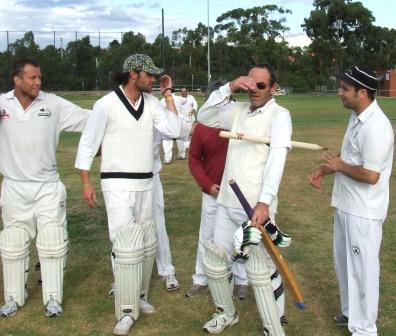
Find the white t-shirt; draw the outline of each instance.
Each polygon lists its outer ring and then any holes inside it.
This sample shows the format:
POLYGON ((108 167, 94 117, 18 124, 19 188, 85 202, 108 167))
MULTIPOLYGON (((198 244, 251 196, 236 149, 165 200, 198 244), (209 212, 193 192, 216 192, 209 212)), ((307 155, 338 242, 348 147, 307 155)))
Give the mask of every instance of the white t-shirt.
POLYGON ((186 97, 180 96, 180 109, 179 113, 184 117, 190 117, 195 120, 195 118, 193 114, 193 110, 196 111, 197 111, 198 107, 197 103, 195 99, 192 95, 187 95, 186 97))
POLYGON ((19 181, 37 181, 46 182, 59 180, 56 159, 56 151, 59 140, 59 134, 63 131, 76 131, 81 132, 84 128, 89 111, 82 108, 56 95, 40 91, 39 95, 25 111, 19 101, 14 95, 14 90, 0 96, 0 173, 7 178, 19 181))
POLYGON ((370 219, 385 219, 387 212, 389 200, 389 178, 392 170, 394 137, 393 129, 389 120, 382 111, 374 99, 371 105, 359 115, 355 112, 352 112, 344 138, 341 150, 341 159, 348 164, 354 166, 361 166, 366 169, 380 173, 380 177, 377 183, 373 185, 366 183, 357 181, 340 172, 336 171, 332 197, 332 206, 353 215, 370 219))

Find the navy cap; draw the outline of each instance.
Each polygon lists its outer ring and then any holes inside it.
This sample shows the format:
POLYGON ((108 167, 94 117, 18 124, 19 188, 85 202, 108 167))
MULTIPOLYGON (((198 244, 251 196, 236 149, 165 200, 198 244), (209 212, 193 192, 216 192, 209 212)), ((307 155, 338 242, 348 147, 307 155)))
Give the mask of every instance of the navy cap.
POLYGON ((363 67, 354 66, 353 68, 347 70, 342 74, 335 75, 337 78, 349 84, 363 88, 364 88, 370 91, 376 91, 378 84, 378 79, 376 75, 373 71, 363 67))

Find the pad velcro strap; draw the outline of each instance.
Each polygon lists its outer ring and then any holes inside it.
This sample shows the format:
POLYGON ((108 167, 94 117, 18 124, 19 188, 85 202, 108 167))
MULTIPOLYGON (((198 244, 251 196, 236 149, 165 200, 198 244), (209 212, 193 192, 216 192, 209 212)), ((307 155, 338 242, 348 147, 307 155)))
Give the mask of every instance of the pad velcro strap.
POLYGON ((273 291, 274 293, 275 300, 279 300, 278 299, 284 292, 284 287, 282 283, 281 283, 279 287, 273 291))

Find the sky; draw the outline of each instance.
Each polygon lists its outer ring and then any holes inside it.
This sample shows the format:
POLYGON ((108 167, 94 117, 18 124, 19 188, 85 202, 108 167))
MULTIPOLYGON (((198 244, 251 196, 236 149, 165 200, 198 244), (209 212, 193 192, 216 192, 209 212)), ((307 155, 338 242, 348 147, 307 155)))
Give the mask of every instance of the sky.
MULTIPOLYGON (((216 23, 216 18, 227 11, 237 8, 248 8, 270 4, 275 4, 293 12, 293 14, 286 15, 286 24, 291 30, 284 36, 291 46, 300 46, 309 45, 309 40, 301 27, 313 8, 311 0, 272 0, 268 1, 252 0, 185 0, 181 1, 169 0, 42 0, 0 0, 0 50, 6 49, 7 43, 7 30, 10 44, 23 36, 25 32, 30 30, 34 32, 36 42, 42 47, 49 44, 54 44, 58 48, 77 38, 85 37, 89 32, 92 46, 100 44, 103 49, 114 39, 120 40, 123 32, 132 31, 136 33, 140 32, 145 36, 148 42, 152 42, 161 32, 161 9, 164 8, 165 26, 165 35, 171 37, 172 31, 185 27, 189 29, 195 29, 200 21, 207 26, 208 18, 208 2, 209 4, 209 24, 213 27, 216 23)), ((361 0, 364 6, 371 11, 376 19, 375 25, 391 28, 396 28, 394 17, 394 0, 361 0)))

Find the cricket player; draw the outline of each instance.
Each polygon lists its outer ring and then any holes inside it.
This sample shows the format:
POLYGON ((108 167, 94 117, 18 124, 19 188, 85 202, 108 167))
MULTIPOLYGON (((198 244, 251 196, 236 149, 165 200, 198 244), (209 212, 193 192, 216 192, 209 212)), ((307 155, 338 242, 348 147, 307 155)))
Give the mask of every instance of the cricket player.
POLYGON ((4 293, 5 304, 0 309, 0 316, 11 316, 24 305, 28 296, 26 285, 29 268, 29 251, 31 241, 36 238, 36 245, 41 266, 42 280, 42 293, 46 317, 56 317, 62 315, 63 281, 68 245, 66 214, 66 193, 65 188, 59 177, 56 160, 56 151, 59 141, 59 136, 62 131, 82 131, 89 112, 56 95, 40 91, 41 85, 41 71, 37 62, 30 59, 22 59, 15 62, 12 69, 13 90, 0 96, 0 172, 3 176, 0 203, 2 210, 3 229, 0 234, 0 250, 3 267, 4 293))
POLYGON ((156 76, 163 72, 163 69, 157 68, 149 56, 141 54, 133 54, 124 61, 122 72, 116 77, 120 85, 113 91, 96 102, 80 141, 76 161, 76 168, 80 169, 84 201, 92 208, 96 203, 96 192, 90 183, 89 172, 95 154, 101 145, 101 185, 107 212, 110 239, 113 245, 112 254, 113 269, 115 280, 115 313, 117 321, 113 331, 114 335, 127 335, 131 327, 138 318, 141 312, 149 314, 154 313, 154 307, 147 301, 150 279, 157 248, 155 226, 153 219, 152 191, 153 185, 153 150, 154 128, 172 139, 179 137, 184 120, 178 116, 172 96, 172 79, 168 76, 161 76, 160 89, 165 98, 167 111, 162 107, 158 99, 150 94, 156 76))
POLYGON ((392 125, 378 104, 375 95, 378 83, 376 74, 371 70, 364 67, 355 66, 344 73, 337 76, 340 80, 339 95, 345 108, 352 109, 347 129, 343 139, 340 156, 327 151, 323 156, 324 163, 310 176, 310 183, 318 189, 326 175, 335 174, 331 205, 335 208, 334 223, 334 263, 340 289, 341 311, 334 318, 334 322, 339 325, 347 325, 353 336, 378 336, 376 322, 378 311, 380 266, 379 259, 383 223, 386 217, 389 203, 389 179, 392 171, 394 140, 394 134, 392 125))
MULTIPOLYGON (((234 132, 271 138, 270 146, 237 140, 230 140, 228 148, 224 172, 219 191, 213 243, 205 243, 204 269, 215 306, 217 311, 203 327, 204 331, 211 333, 221 333, 225 327, 233 325, 239 321, 228 285, 228 269, 234 249, 238 254, 241 250, 241 244, 259 244, 261 233, 255 226, 262 225, 270 216, 273 220, 276 213, 277 195, 288 151, 291 147, 291 137, 292 129, 289 111, 277 104, 272 95, 277 88, 275 71, 268 63, 252 67, 247 76, 241 76, 214 91, 198 112, 198 121, 210 127, 222 128, 234 132), (235 179, 249 202, 255 208, 250 224, 240 227, 248 218, 228 183, 229 179, 235 179), (237 89, 247 90, 250 102, 221 105, 237 89)), ((280 276, 274 264, 262 244, 257 247, 252 247, 246 266, 247 277, 254 289, 257 305, 263 324, 264 334, 279 336, 284 334, 281 324, 284 312, 284 291, 280 276)))

